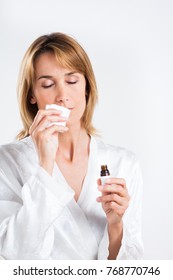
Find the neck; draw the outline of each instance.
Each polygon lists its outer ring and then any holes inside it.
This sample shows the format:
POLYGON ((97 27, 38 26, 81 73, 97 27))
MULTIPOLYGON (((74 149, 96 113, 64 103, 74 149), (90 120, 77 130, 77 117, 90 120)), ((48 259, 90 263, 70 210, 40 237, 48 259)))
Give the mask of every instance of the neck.
POLYGON ((89 146, 90 138, 85 129, 80 126, 77 127, 70 127, 68 131, 62 134, 59 134, 59 143, 58 154, 61 154, 66 160, 71 161, 75 161, 76 157, 82 153, 86 153, 88 156, 89 152, 89 146))

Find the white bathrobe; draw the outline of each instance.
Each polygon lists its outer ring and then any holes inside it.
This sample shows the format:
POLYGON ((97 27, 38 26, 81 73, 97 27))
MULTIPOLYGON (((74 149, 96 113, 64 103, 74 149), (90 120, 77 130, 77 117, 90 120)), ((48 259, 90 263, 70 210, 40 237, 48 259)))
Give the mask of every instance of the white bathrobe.
POLYGON ((23 140, 1 146, 0 151, 0 256, 6 259, 41 259, 80 260, 107 259, 109 242, 107 230, 107 220, 101 204, 96 201, 96 198, 101 195, 97 188, 97 180, 100 175, 100 168, 102 164, 107 164, 112 177, 125 178, 129 193, 131 197, 129 206, 123 218, 123 235, 122 244, 117 259, 142 259, 143 247, 141 237, 141 211, 142 189, 142 179, 139 164, 134 155, 130 152, 124 149, 104 144, 103 142, 91 136, 90 151, 88 169, 78 201, 76 202, 74 198, 74 192, 68 184, 56 164, 55 164, 52 177, 39 165, 37 153, 31 137, 28 137, 23 140))

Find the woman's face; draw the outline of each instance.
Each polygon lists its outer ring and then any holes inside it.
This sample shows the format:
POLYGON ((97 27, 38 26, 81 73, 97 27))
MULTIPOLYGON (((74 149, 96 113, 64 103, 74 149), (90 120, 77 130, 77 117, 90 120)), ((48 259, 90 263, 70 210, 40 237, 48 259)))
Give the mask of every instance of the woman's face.
POLYGON ((35 64, 35 81, 33 89, 33 94, 31 98, 31 103, 33 104, 37 103, 38 109, 45 109, 46 104, 55 104, 66 107, 71 110, 70 116, 68 121, 68 125, 75 124, 76 122, 80 122, 81 118, 83 115, 86 105, 86 97, 85 99, 86 91, 86 84, 85 77, 81 74, 71 70, 61 67, 58 63, 53 53, 44 53, 37 58, 35 64))

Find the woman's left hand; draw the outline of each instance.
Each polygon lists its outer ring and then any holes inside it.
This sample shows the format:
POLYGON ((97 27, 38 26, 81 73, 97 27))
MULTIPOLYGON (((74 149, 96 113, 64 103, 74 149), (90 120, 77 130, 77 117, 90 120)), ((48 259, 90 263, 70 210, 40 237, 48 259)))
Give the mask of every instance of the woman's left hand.
POLYGON ((109 226, 110 225, 117 225, 121 223, 123 215, 128 207, 130 198, 126 187, 126 183, 124 179, 118 178, 109 178, 104 186, 101 185, 101 181, 99 178, 97 182, 99 191, 102 191, 102 195, 101 196, 97 198, 97 201, 102 203, 102 206, 106 214, 109 226))

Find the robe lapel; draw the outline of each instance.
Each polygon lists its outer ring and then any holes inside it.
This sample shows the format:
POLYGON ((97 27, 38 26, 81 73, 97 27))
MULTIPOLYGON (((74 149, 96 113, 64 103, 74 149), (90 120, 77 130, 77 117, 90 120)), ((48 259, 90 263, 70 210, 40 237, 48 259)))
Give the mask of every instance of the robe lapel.
MULTIPOLYGON (((97 156, 97 145, 94 139, 91 136, 90 151, 88 166, 88 169, 79 198, 77 202, 76 202, 74 198, 68 203, 67 208, 67 210, 71 213, 69 213, 75 223, 75 229, 77 228, 78 232, 76 232, 76 236, 78 239, 78 241, 82 247, 83 254, 84 254, 86 259, 95 259, 97 258, 98 246, 98 242, 84 211, 83 206, 86 197, 88 200, 87 195, 88 189, 92 183, 93 186, 93 178, 94 176, 94 181, 96 181, 95 176, 97 167, 95 163, 97 156)), ((69 188, 71 189, 57 165, 55 163, 54 169, 53 176, 58 183, 65 188, 69 188)))

